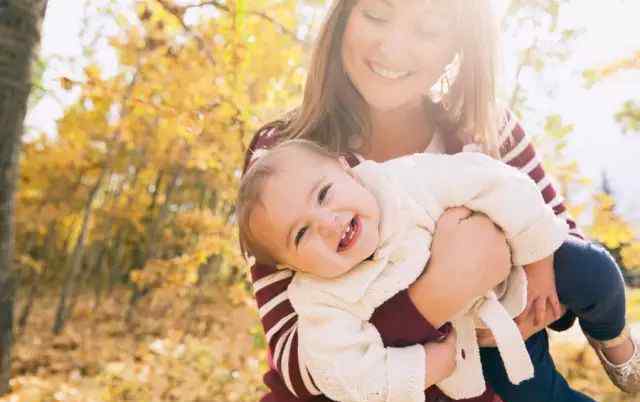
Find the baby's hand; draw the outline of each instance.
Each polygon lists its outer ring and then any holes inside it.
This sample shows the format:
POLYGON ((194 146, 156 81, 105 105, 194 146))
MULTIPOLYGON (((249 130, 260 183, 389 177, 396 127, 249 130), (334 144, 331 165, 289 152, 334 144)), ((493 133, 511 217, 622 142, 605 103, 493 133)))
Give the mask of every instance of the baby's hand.
POLYGON ((426 343, 424 346, 426 354, 426 388, 443 380, 451 375, 456 366, 456 333, 452 328, 448 335, 441 341, 426 343))
POLYGON ((558 296, 555 283, 555 278, 553 262, 553 254, 541 260, 524 266, 527 277, 527 305, 524 311, 516 318, 516 322, 519 324, 526 320, 530 313, 534 313, 534 325, 542 325, 546 324, 545 319, 547 307, 550 307, 555 319, 559 319, 562 314, 562 308, 558 296))

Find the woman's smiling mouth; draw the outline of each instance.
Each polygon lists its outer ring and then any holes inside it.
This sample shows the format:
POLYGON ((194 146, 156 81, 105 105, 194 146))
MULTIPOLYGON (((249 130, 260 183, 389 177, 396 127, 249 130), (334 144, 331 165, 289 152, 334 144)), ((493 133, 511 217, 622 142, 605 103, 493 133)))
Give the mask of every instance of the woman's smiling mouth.
POLYGON ((383 78, 394 80, 404 78, 410 75, 412 71, 405 71, 393 70, 382 66, 382 65, 372 61, 368 63, 370 70, 377 75, 383 78))

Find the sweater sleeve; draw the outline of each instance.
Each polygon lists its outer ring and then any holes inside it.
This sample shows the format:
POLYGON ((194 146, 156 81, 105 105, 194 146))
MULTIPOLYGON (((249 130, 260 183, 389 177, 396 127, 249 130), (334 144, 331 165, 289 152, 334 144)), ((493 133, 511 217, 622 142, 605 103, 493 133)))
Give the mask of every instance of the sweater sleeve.
MULTIPOLYGON (((287 400, 314 401, 321 393, 316 386, 304 360, 299 352, 298 331, 298 316, 290 302, 287 291, 292 278, 292 272, 287 270, 278 270, 273 266, 261 264, 252 264, 251 275, 254 293, 259 310, 259 314, 269 349, 271 370, 265 378, 269 378, 268 386, 273 390, 272 384, 279 383, 278 392, 283 395, 285 387, 290 394, 287 400), (274 373, 278 373, 279 379, 275 378, 274 373)), ((437 338, 443 335, 426 321, 413 304, 406 291, 399 294, 403 302, 394 306, 393 312, 395 317, 403 317, 402 323, 415 323, 414 327, 422 328, 426 336, 437 338)), ((278 123, 274 123, 257 132, 247 150, 243 172, 248 167, 255 150, 269 148, 278 142, 278 123)), ((389 334, 391 339, 400 334, 389 334)), ((386 326, 392 329, 397 326, 386 326)), ((280 395, 279 399, 286 399, 280 395)))
POLYGON ((513 263, 517 265, 524 265, 541 259, 551 254, 560 246, 567 236, 567 224, 555 215, 551 209, 546 205, 535 184, 530 178, 514 168, 480 153, 465 152, 451 155, 417 154, 407 159, 394 162, 399 165, 403 164, 407 167, 404 174, 409 182, 411 177, 421 177, 420 184, 415 193, 424 206, 438 216, 447 208, 458 206, 465 206, 473 210, 484 213, 505 232, 506 239, 511 247, 513 263))
POLYGON ((553 209, 554 213, 560 218, 566 221, 569 226, 569 234, 582 240, 584 236, 568 213, 562 196, 555 188, 552 182, 546 174, 539 158, 527 134, 512 112, 506 110, 500 130, 500 139, 501 143, 500 154, 501 160, 507 164, 516 168, 530 177, 536 184, 546 204, 553 209))
POLYGON ((368 321, 371 309, 360 302, 347 302, 313 286, 313 279, 298 281, 296 277, 288 288, 289 296, 299 315, 298 324, 298 333, 301 346, 299 357, 303 356, 320 391, 331 399, 343 402, 423 402, 425 386, 425 350, 421 344, 402 347, 385 347, 380 334, 374 325, 368 321))

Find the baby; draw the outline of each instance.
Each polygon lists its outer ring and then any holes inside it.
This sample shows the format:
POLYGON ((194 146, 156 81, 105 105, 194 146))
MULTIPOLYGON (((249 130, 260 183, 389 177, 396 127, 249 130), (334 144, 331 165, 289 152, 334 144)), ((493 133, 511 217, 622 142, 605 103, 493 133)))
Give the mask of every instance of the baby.
MULTIPOLYGON (((458 334, 457 344, 449 349, 458 365, 452 375, 437 385, 452 398, 467 398, 481 394, 484 387, 474 330, 484 324, 493 330, 511 380, 516 383, 532 376, 533 368, 517 330, 509 318, 521 313, 526 301, 526 282, 521 266, 546 258, 560 247, 574 247, 566 241, 567 227, 544 203, 535 184, 515 169, 481 154, 465 153, 454 155, 417 154, 382 163, 364 162, 353 168, 310 141, 293 140, 281 144, 257 159, 244 176, 241 186, 237 211, 243 252, 261 262, 282 265, 297 272, 289 288, 289 297, 298 315, 298 331, 302 355, 318 387, 329 397, 343 402, 373 400, 422 401, 428 383, 426 347, 415 345, 402 348, 385 348, 375 328, 368 321, 376 308, 408 286, 420 276, 429 257, 429 249, 436 221, 447 207, 463 206, 486 214, 504 230, 512 251, 513 269, 503 284, 479 300, 470 300, 468 307, 452 320, 458 334)), ((634 366, 632 377, 637 374, 640 354, 635 352, 625 364, 634 366)), ((620 327, 615 342, 631 342, 628 333, 620 327)), ((429 370, 438 370, 438 360, 428 363, 429 370)), ((580 253, 583 249, 575 247, 568 252, 580 253)), ((622 292, 622 312, 624 317, 624 296, 622 292)))

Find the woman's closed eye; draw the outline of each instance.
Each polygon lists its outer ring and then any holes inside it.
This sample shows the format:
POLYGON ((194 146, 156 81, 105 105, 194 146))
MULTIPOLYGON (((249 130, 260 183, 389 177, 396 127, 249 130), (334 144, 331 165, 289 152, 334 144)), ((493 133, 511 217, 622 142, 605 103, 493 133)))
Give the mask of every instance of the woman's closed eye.
POLYGON ((383 13, 377 11, 371 10, 364 10, 362 13, 365 18, 372 22, 376 24, 382 24, 387 23, 388 19, 383 13))

